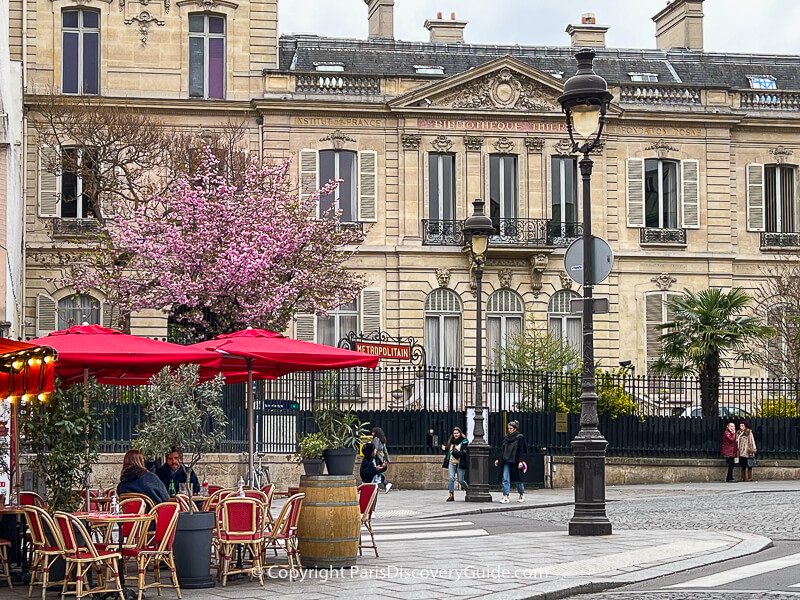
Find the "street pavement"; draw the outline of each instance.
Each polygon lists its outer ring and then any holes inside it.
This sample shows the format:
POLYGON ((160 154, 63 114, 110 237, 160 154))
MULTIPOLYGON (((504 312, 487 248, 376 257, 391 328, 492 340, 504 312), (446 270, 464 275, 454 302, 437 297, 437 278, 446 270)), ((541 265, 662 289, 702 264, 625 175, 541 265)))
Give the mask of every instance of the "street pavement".
MULTIPOLYGON (((612 589, 752 555, 771 546, 771 537, 778 539, 800 539, 800 527, 794 506, 800 497, 800 482, 764 482, 748 484, 696 484, 616 487, 608 489, 608 514, 615 528, 612 537, 583 538, 568 536, 566 525, 572 513, 573 490, 529 490, 524 504, 475 504, 463 502, 463 493, 457 493, 458 502, 445 502, 445 491, 396 490, 379 496, 374 522, 380 558, 368 549, 354 569, 343 571, 306 571, 305 578, 290 583, 279 567, 267 568, 264 589, 244 577, 208 590, 184 591, 186 600, 253 599, 275 594, 281 598, 321 599, 367 597, 415 600, 444 597, 507 600, 564 598, 579 593, 593 593, 596 600, 625 599, 627 594, 612 595, 612 589)), ((692 590, 667 589, 663 600, 693 599, 692 590)), ((659 596, 645 595, 638 597, 662 600, 659 596)))

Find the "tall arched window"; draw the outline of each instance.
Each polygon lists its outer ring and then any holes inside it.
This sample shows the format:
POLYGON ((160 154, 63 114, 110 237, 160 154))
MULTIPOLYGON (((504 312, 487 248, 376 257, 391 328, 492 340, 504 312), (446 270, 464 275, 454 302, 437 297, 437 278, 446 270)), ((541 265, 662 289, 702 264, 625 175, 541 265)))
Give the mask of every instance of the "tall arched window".
POLYGON ((84 322, 94 325, 101 324, 101 313, 99 300, 87 294, 72 294, 59 300, 57 306, 57 329, 64 329, 76 325, 80 325, 84 322))
POLYGON ((524 319, 524 302, 520 295, 510 289, 500 289, 490 295, 487 304, 487 316, 488 366, 493 367, 499 366, 503 350, 509 341, 522 332, 524 319))
POLYGON ((222 15, 215 15, 203 13, 194 13, 189 15, 189 96, 208 99, 225 99, 226 64, 225 60, 226 32, 226 18, 222 15))
POLYGON ((461 367, 461 359, 462 337, 461 332, 462 304, 458 295, 452 291, 444 288, 439 288, 429 294, 425 303, 425 346, 428 365, 442 367, 461 367))
POLYGON ((61 91, 65 94, 90 94, 95 95, 99 93, 99 42, 100 12, 93 10, 77 8, 62 10, 62 80, 61 91))
POLYGON ((560 290, 551 297, 548 306, 548 325, 549 331, 553 337, 563 340, 575 349, 578 353, 582 353, 582 316, 571 313, 570 300, 581 298, 578 293, 568 290, 560 290))

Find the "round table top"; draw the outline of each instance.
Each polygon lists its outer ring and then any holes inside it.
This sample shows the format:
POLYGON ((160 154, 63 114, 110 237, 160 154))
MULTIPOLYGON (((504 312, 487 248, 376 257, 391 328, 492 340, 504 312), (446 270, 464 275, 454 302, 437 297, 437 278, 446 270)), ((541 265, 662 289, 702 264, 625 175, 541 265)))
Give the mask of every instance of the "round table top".
POLYGON ((5 505, 0 507, 0 514, 10 514, 17 515, 24 514, 24 505, 5 505))
POLYGON ((77 512, 72 514, 77 517, 90 522, 99 523, 131 523, 148 521, 153 518, 150 514, 143 514, 145 515, 123 513, 115 515, 110 513, 94 512, 77 512))

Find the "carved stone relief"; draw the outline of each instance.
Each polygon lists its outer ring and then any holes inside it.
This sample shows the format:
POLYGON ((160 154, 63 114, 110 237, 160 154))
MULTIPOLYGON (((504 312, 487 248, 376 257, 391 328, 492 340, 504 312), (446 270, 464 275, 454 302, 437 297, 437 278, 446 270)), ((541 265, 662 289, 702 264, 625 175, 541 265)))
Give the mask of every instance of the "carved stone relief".
POLYGON ((341 150, 346 142, 351 142, 355 144, 356 140, 346 135, 340 130, 336 129, 330 134, 324 137, 319 140, 321 142, 330 142, 335 150, 341 150))
POLYGON ((663 159, 667 157, 669 152, 678 152, 678 149, 670 145, 662 139, 661 139, 644 149, 647 150, 654 150, 659 159, 663 159))
POLYGON ((493 144, 493 146, 497 152, 504 153, 510 153, 514 152, 515 147, 515 143, 510 139, 507 136, 502 137, 493 144))
MULTIPOLYGON (((155 24, 159 26, 163 26, 165 21, 146 10, 144 10, 134 15, 128 16, 123 20, 127 24, 136 23, 141 45, 146 46, 149 38, 149 34, 151 25, 155 24)), ((138 4, 147 5, 147 2, 136 3, 138 4)))
POLYGON ((548 264, 549 260, 547 254, 535 254, 530 258, 531 274, 531 285, 535 299, 538 298, 543 286, 542 279, 543 274, 548 264))
POLYGON ((484 142, 484 138, 479 136, 464 136, 464 146, 467 151, 480 151, 484 142))
POLYGON ((506 67, 497 72, 490 73, 454 91, 437 101, 437 105, 468 109, 500 109, 507 110, 561 112, 561 109, 556 100, 556 93, 551 89, 506 67))
POLYGON ((419 150, 421 143, 421 135, 411 134, 405 134, 401 136, 401 142, 404 149, 409 150, 419 150))
POLYGON ((436 270, 436 276, 438 284, 442 288, 447 288, 449 285, 451 274, 450 269, 446 268, 440 268, 436 270))
MULTIPOLYGON (((568 137, 559 141, 554 148, 557 154, 566 155, 572 155, 577 153, 568 137)), ((604 145, 601 141, 590 153, 596 155, 601 155, 604 149, 604 145)))
POLYGON ((525 145, 528 153, 538 153, 542 152, 544 144, 544 138, 525 138, 525 145))
POLYGON ((449 152, 453 145, 453 141, 448 137, 443 135, 438 135, 431 143, 431 147, 435 150, 439 152, 449 152))
POLYGON ((665 291, 670 289, 671 285, 677 282, 676 278, 667 273, 663 273, 658 276, 651 278, 651 282, 655 283, 659 290, 665 291))
POLYGON ((769 150, 770 155, 772 155, 778 164, 782 164, 792 157, 793 151, 782 146, 778 146, 769 150))
POLYGON ((573 283, 572 279, 568 275, 565 271, 559 272, 559 276, 561 283, 562 288, 567 290, 572 289, 573 283))
POLYGON ((513 276, 513 272, 509 269, 501 269, 498 274, 500 286, 507 289, 511 287, 513 276))

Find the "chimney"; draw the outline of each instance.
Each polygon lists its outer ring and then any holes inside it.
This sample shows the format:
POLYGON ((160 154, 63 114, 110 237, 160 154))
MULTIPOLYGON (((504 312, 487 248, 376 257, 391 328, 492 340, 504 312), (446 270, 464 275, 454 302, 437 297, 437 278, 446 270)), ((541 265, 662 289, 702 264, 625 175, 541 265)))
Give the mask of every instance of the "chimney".
POLYGON ((684 48, 699 50, 703 50, 703 15, 702 6, 703 0, 673 0, 661 11, 653 17, 656 27, 656 43, 658 49, 684 48))
POLYGON ((605 35, 609 27, 597 25, 594 13, 584 13, 581 17, 581 21, 580 25, 575 25, 571 24, 567 26, 566 31, 570 36, 571 40, 571 46, 579 48, 588 47, 601 48, 605 48, 605 35))
POLYGON ((394 39, 393 26, 393 14, 394 0, 364 0, 368 7, 368 39, 394 39))
POLYGON ((455 12, 451 13, 449 20, 443 19, 442 12, 438 12, 436 19, 424 21, 424 27, 430 31, 430 42, 435 43, 464 43, 464 30, 468 22, 461 20, 456 20, 456 16, 455 12))

